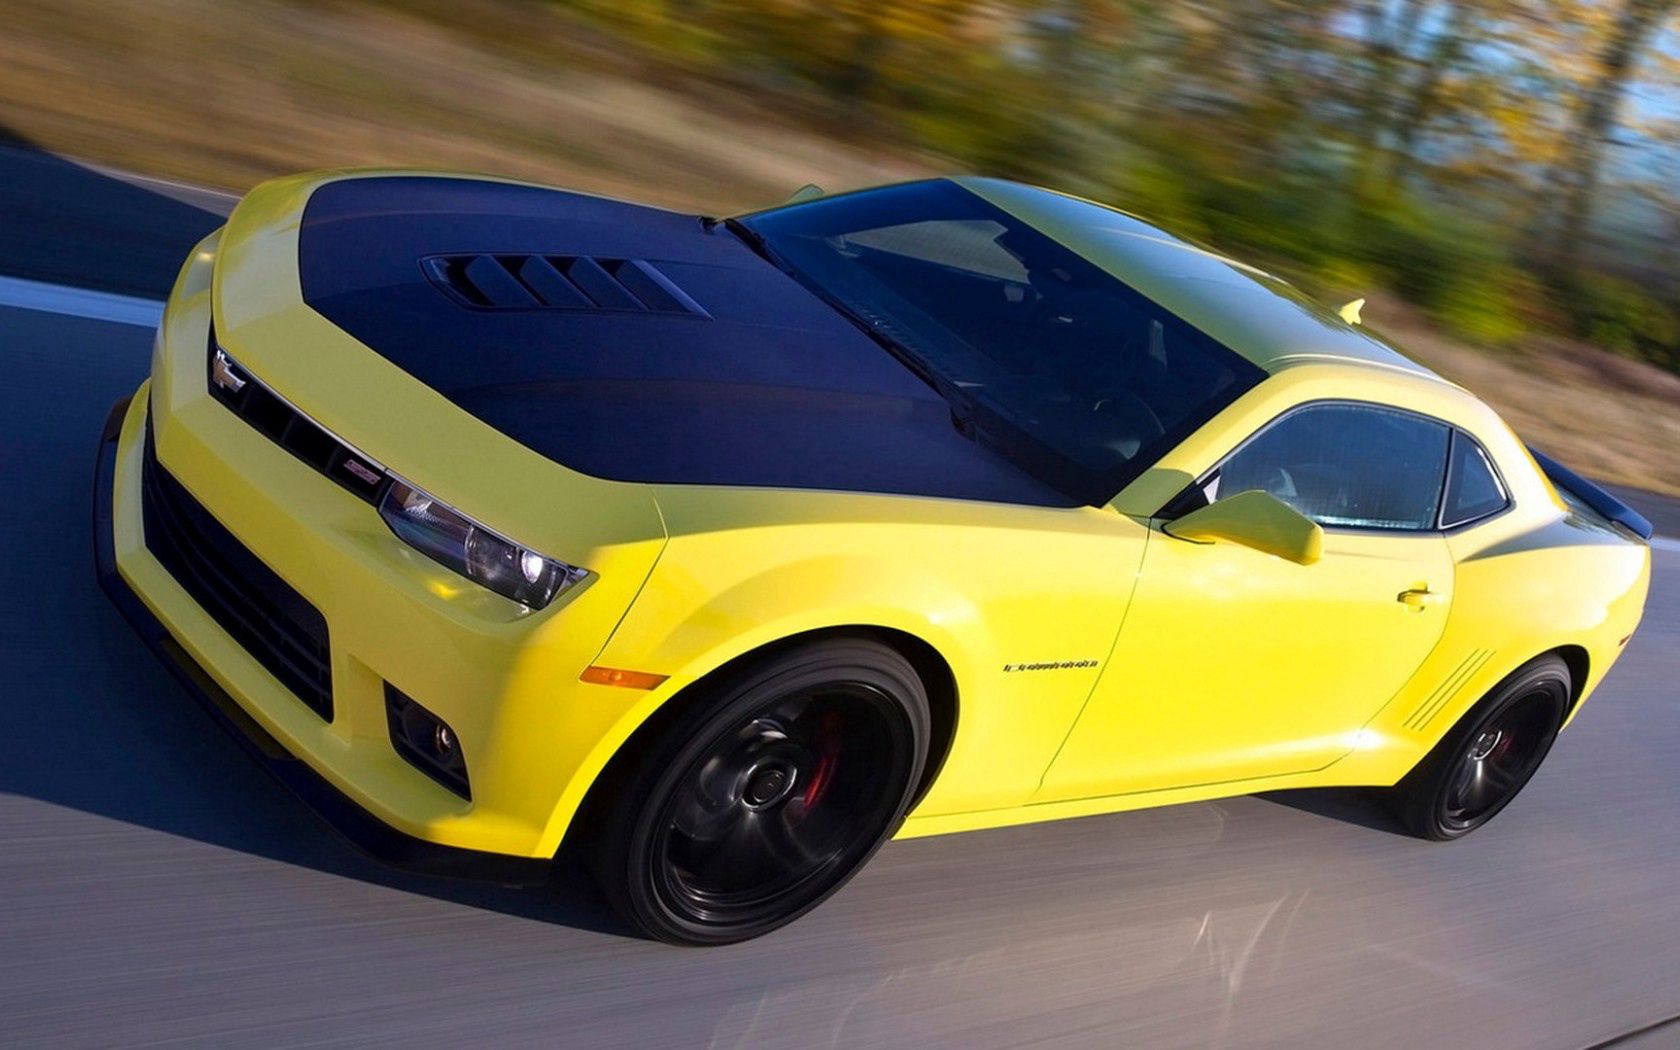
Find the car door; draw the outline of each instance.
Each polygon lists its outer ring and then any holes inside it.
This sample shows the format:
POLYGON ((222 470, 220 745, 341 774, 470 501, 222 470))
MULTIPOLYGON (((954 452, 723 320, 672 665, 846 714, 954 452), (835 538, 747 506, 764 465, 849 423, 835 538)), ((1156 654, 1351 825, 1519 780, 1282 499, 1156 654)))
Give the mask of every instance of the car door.
POLYGON ((1373 404, 1336 401, 1297 406, 1250 438, 1154 520, 1132 604, 1102 676, 1045 777, 1035 802, 1268 777, 1323 768, 1357 746, 1357 732, 1413 674, 1442 634, 1453 588, 1453 561, 1437 524, 1451 428, 1437 420, 1373 404), (1249 488, 1268 491, 1319 523, 1325 531, 1322 559, 1306 566, 1228 542, 1199 544, 1173 538, 1160 529, 1170 517, 1249 488))

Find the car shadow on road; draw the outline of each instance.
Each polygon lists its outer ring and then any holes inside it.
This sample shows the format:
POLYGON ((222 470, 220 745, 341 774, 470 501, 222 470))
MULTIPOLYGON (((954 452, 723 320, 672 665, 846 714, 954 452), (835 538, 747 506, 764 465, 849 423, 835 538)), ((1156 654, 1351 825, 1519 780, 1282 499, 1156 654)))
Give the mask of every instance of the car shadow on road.
MULTIPOLYGON (((152 333, 145 328, 0 307, 0 357, 7 381, 0 384, 0 498, 13 525, 11 550, 0 568, 0 726, 0 793, 63 807, 269 859, 483 909, 599 932, 627 933, 573 865, 560 865, 550 885, 527 889, 421 876, 385 867, 355 852, 244 753, 174 681, 109 603, 94 581, 90 512, 93 459, 103 419, 112 402, 133 392, 147 370, 152 333)), ((97 258, 82 251, 0 235, 0 272, 58 281, 68 274, 85 286, 161 296, 190 247, 221 221, 220 216, 34 149, 14 138, 0 147, 0 187, 34 186, 30 194, 0 191, 0 230, 9 230, 17 208, 45 208, 53 218, 34 235, 47 238, 56 223, 69 230, 121 226, 123 213, 133 213, 129 237, 152 240, 141 250, 116 253, 103 264, 113 271, 103 280, 97 258), (56 185, 68 196, 35 199, 56 185)), ((0 831, 12 840, 53 826, 52 811, 12 803, 4 811, 20 825, 0 831)), ((92 853, 85 862, 94 873, 107 861, 92 853)))

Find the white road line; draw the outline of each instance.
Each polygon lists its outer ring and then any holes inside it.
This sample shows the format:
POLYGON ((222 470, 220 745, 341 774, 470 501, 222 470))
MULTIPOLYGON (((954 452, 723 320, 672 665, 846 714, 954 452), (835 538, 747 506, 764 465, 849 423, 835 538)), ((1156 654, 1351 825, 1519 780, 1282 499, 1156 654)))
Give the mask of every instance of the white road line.
POLYGON ((156 327, 161 320, 164 304, 160 301, 0 275, 0 306, 47 312, 144 327, 156 327))
POLYGON ((76 161, 80 165, 123 180, 156 187, 164 187, 203 197, 212 198, 231 204, 237 203, 242 195, 238 193, 209 187, 181 180, 142 174, 87 161, 76 161))

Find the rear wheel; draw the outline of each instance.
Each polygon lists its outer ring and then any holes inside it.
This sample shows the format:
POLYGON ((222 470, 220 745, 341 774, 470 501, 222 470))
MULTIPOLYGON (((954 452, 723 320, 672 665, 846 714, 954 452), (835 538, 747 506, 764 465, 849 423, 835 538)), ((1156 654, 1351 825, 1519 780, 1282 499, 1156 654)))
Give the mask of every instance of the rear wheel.
POLYGON ((1428 756, 1389 793, 1396 812, 1408 829, 1420 837, 1436 840, 1456 839, 1483 825, 1508 804, 1528 782, 1550 750, 1566 714, 1572 684, 1566 663, 1555 655, 1539 658, 1512 674, 1460 720, 1428 756))
POLYGON ((761 935, 797 918, 838 889, 900 824, 921 776, 930 722, 926 693, 914 669, 894 650, 867 639, 823 641, 781 653, 721 682, 663 733, 617 784, 617 792, 592 860, 598 883, 624 917, 650 936, 675 943, 720 944, 761 935))

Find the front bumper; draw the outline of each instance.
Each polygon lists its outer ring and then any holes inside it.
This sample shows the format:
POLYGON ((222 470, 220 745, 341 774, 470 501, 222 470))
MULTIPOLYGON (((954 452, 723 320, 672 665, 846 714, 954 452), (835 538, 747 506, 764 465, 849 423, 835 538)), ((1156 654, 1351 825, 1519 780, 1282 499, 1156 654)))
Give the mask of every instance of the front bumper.
POLYGON ((586 586, 537 614, 521 615, 513 603, 467 583, 397 540, 366 504, 327 480, 207 395, 203 375, 181 376, 184 355, 166 349, 150 383, 110 421, 101 454, 96 508, 101 576, 124 610, 176 670, 270 759, 282 762, 281 776, 372 853, 420 867, 465 872, 479 862, 448 851, 550 863, 592 780, 639 714, 628 699, 646 703, 654 696, 578 681, 621 615, 627 599, 610 587, 586 586), (331 717, 311 709, 184 588, 146 545, 141 477, 148 448, 219 524, 323 615, 330 626, 331 717), (471 800, 462 799, 413 765, 393 745, 386 709, 386 685, 417 701, 454 729, 471 775, 471 800))
POLYGON ((97 459, 93 497, 94 557, 99 583, 120 613, 170 672, 223 728, 244 746, 256 761, 318 814, 349 843, 378 861, 429 874, 484 879, 506 884, 533 885, 544 882, 552 871, 550 861, 444 845, 403 833, 373 816, 294 755, 252 718, 205 669, 198 665, 118 571, 115 547, 114 501, 120 437, 132 403, 126 398, 113 406, 104 426, 97 459))

